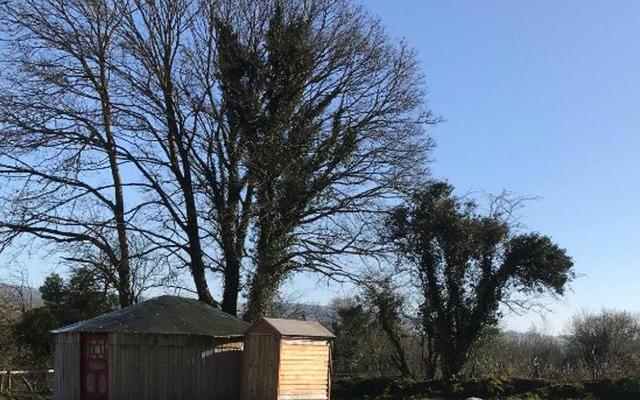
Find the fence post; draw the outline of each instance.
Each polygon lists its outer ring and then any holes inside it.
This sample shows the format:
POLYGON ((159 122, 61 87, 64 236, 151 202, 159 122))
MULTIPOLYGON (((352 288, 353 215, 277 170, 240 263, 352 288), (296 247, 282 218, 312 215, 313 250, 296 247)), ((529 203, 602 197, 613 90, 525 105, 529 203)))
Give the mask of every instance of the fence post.
POLYGON ((11 392, 12 390, 12 384, 11 371, 7 371, 8 383, 8 391, 11 392))

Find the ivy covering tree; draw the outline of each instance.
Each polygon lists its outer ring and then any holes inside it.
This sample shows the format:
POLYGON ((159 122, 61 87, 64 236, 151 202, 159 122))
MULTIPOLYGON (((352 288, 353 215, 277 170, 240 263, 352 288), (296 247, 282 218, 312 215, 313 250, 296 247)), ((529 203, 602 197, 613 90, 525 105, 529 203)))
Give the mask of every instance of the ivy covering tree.
MULTIPOLYGON (((248 278, 248 301, 245 319, 252 321, 269 312, 274 297, 285 279, 298 271, 312 271, 336 280, 352 273, 338 257, 342 255, 372 255, 376 252, 365 227, 384 206, 384 199, 398 195, 398 189, 419 177, 426 164, 425 155, 431 144, 421 131, 432 119, 423 105, 422 80, 412 51, 403 43, 390 42, 377 20, 347 1, 315 0, 306 4, 284 1, 258 2, 239 14, 253 16, 259 13, 259 23, 239 17, 216 19, 217 45, 217 74, 221 89, 218 108, 223 112, 223 131, 227 129, 238 154, 245 157, 241 166, 246 186, 242 192, 253 196, 252 208, 255 246, 251 249, 253 269, 248 278)), ((247 8, 235 1, 230 9, 247 8)), ((220 194, 213 199, 226 197, 220 194)))
POLYGON ((424 329, 427 335, 433 339, 435 350, 438 354, 444 378, 451 379, 459 373, 467 360, 471 347, 485 328, 496 324, 500 317, 500 305, 506 303, 513 306, 522 305, 522 299, 544 293, 563 294, 567 284, 574 276, 572 270, 573 262, 566 252, 546 236, 536 233, 518 233, 508 217, 509 206, 503 201, 491 209, 498 210, 483 216, 475 203, 456 197, 453 193, 454 188, 446 182, 435 182, 416 192, 410 200, 394 209, 387 226, 386 238, 392 241, 407 271, 412 274, 423 300, 422 309, 424 329))

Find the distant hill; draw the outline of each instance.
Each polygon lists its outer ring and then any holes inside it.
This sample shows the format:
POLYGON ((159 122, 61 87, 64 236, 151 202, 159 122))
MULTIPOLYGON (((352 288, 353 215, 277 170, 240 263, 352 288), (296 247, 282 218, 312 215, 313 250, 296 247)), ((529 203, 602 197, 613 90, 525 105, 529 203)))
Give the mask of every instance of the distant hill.
POLYGON ((326 305, 298 303, 280 303, 275 306, 279 309, 277 317, 302 320, 309 320, 318 321, 322 323, 332 321, 334 316, 334 309, 326 305))

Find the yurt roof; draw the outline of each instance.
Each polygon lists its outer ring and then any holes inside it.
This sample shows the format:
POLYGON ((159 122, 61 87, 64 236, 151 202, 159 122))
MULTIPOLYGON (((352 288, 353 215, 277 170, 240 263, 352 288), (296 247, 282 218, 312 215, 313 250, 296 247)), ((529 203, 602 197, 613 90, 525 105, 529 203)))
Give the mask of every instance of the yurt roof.
POLYGON ((212 306, 196 300, 173 296, 161 296, 87 320, 54 330, 54 334, 75 332, 92 333, 109 333, 113 332, 126 333, 198 335, 217 337, 242 337, 251 325, 212 306))

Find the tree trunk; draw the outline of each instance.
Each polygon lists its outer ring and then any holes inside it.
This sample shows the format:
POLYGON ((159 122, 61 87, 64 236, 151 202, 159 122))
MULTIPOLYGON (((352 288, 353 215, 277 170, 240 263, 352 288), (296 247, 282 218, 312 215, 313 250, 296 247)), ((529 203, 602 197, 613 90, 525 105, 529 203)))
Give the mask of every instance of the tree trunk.
POLYGON ((238 297, 240 289, 240 261, 238 258, 231 255, 225 251, 226 255, 225 260, 224 286, 222 304, 222 310, 232 315, 237 315, 237 309, 238 297))
POLYGON ((247 321, 252 323, 269 314, 273 307, 273 300, 277 293, 285 273, 285 266, 278 261, 281 260, 280 248, 274 245, 277 241, 268 238, 269 234, 261 235, 256 251, 257 255, 256 271, 251 283, 247 310, 243 318, 247 321))
MULTIPOLYGON (((206 269, 201 242, 198 218, 191 167, 190 156, 183 140, 176 116, 172 79, 167 78, 166 85, 163 90, 168 131, 167 137, 169 145, 171 167, 180 187, 184 199, 186 215, 185 228, 188 239, 188 251, 190 259, 190 268, 199 300, 216 307, 220 306, 212 297, 206 278, 206 269)), ((171 76, 168 69, 167 77, 171 76)))
MULTIPOLYGON (((205 266, 201 241, 196 203, 189 159, 189 154, 174 134, 174 138, 178 147, 182 164, 183 172, 179 183, 185 200, 186 218, 186 227, 189 244, 188 246, 189 250, 191 272, 194 280, 199 300, 213 306, 218 307, 219 305, 213 298, 209 289, 206 277, 206 266, 205 266)), ((177 131, 177 126, 173 128, 177 131)), ((178 172, 177 176, 181 176, 178 172)))
MULTIPOLYGON (((116 205, 115 216, 117 228, 119 252, 118 273, 119 285, 118 283, 119 305, 123 308, 133 304, 133 292, 131 286, 130 258, 129 249, 124 212, 124 204, 121 184, 116 185, 116 205)), ((117 169, 113 172, 114 176, 118 176, 119 183, 119 172, 117 169)))
POLYGON ((111 174, 114 187, 114 205, 113 210, 118 240, 118 251, 119 251, 117 268, 118 280, 115 285, 118 292, 119 302, 120 307, 124 308, 134 303, 131 278, 130 259, 130 255, 126 221, 125 216, 125 210, 123 186, 117 156, 117 151, 116 144, 112 129, 112 114, 111 103, 107 85, 106 68, 105 69, 106 60, 101 58, 100 77, 100 84, 95 88, 100 92, 101 100, 102 115, 106 139, 106 149, 109 161, 111 174))
MULTIPOLYGON (((249 207, 244 203, 240 210, 237 205, 240 200, 240 195, 241 189, 234 174, 228 180, 233 183, 234 190, 230 190, 229 204, 224 205, 222 199, 225 196, 220 196, 218 205, 218 209, 223 211, 223 216, 220 222, 221 239, 225 262, 223 295, 222 306, 223 311, 233 315, 237 315, 238 302, 238 298, 240 291, 240 275, 242 260, 244 254, 245 244, 245 240, 249 223, 250 213, 245 207, 249 207)), ((250 199, 252 195, 252 190, 249 184, 247 188, 247 198, 250 199)))
POLYGON ((273 182, 268 181, 263 183, 257 195, 258 225, 258 236, 255 261, 256 270, 252 279, 250 289, 247 309, 243 317, 247 322, 255 322, 272 310, 274 296, 276 295, 282 280, 286 272, 286 264, 282 262, 285 258, 283 253, 287 250, 286 241, 286 230, 277 213, 273 212, 273 182))
POLYGON ((117 287, 120 307, 123 308, 133 304, 133 298, 130 265, 130 256, 125 214, 124 197, 118 162, 117 162, 115 146, 112 135, 108 132, 107 136, 109 147, 109 157, 112 177, 114 185, 115 204, 114 213, 118 238, 118 243, 119 255, 117 268, 118 278, 117 287))
POLYGON ((254 323, 264 316, 268 316, 273 306, 273 300, 280 285, 280 281, 273 272, 262 266, 258 265, 258 269, 251 283, 248 306, 243 319, 251 323, 254 323))
POLYGON ((194 282, 199 300, 215 307, 220 306, 213 298, 210 291, 206 277, 206 270, 203 258, 199 234, 193 232, 194 227, 190 226, 189 229, 189 245, 190 269, 194 282))
POLYGON ((412 378, 413 376, 410 368, 406 358, 406 354, 403 347, 400 339, 394 335, 392 338, 390 334, 390 340, 396 354, 396 364, 400 373, 402 378, 412 378))
POLYGON ((459 338, 451 338, 448 340, 439 340, 438 346, 440 347, 439 351, 441 363, 441 368, 444 379, 448 381, 456 378, 462 370, 468 358, 470 344, 460 342, 459 338))
POLYGON ((437 356, 434 350, 433 341, 430 337, 422 337, 422 357, 425 367, 424 376, 427 380, 431 380, 435 379, 436 375, 437 365, 437 356))

